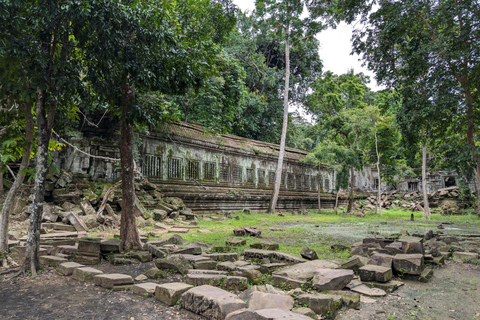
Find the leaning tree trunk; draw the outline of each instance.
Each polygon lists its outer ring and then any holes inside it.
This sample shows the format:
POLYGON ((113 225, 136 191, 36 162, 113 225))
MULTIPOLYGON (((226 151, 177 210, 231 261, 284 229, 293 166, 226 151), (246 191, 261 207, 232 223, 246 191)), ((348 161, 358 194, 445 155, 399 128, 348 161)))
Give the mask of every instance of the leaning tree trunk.
POLYGON ((377 167, 378 177, 377 198, 375 211, 375 214, 377 214, 377 207, 379 210, 379 214, 381 217, 382 213, 382 209, 381 188, 381 182, 380 161, 380 155, 378 151, 377 127, 376 122, 375 121, 374 126, 375 132, 375 143, 377 159, 377 167))
POLYGON ((351 177, 349 178, 351 179, 350 184, 350 192, 347 211, 350 215, 351 214, 353 213, 354 195, 354 188, 355 180, 354 171, 354 167, 352 163, 350 170, 351 177))
MULTIPOLYGON (((428 196, 427 183, 427 176, 426 172, 427 158, 428 138, 425 138, 425 140, 424 144, 422 148, 422 186, 424 205, 424 212, 423 216, 426 220, 430 218, 430 212, 428 196)), ((424 133, 422 128, 422 135, 424 133)))
POLYGON ((336 192, 335 204, 334 209, 334 214, 337 215, 338 205, 338 201, 339 197, 340 189, 337 189, 336 192))
MULTIPOLYGON (((4 179, 3 172, 0 170, 0 197, 3 196, 4 192, 4 179)), ((1 161, 0 163, 0 168, 1 170, 1 161)), ((0 155, 1 157, 1 153, 0 155)))
POLYGON ((26 248, 24 266, 26 268, 30 267, 31 275, 36 277, 36 271, 39 266, 39 254, 40 232, 40 228, 43 212, 43 205, 45 189, 45 181, 48 170, 48 148, 55 115, 56 101, 52 102, 49 107, 48 120, 46 112, 46 91, 38 88, 37 93, 36 111, 38 134, 38 144, 35 181, 34 190, 34 199, 31 207, 30 224, 29 230, 27 236, 26 248))
POLYGON ((124 249, 141 249, 142 247, 134 213, 135 194, 134 181, 134 175, 133 124, 130 118, 130 107, 134 100, 134 87, 129 84, 125 83, 122 86, 122 95, 121 104, 122 116, 120 152, 121 156, 122 191, 122 208, 120 230, 120 237, 123 242, 124 249))
POLYGON ((15 196, 25 177, 25 173, 30 163, 30 158, 34 136, 34 126, 30 103, 24 103, 25 121, 25 131, 26 135, 22 158, 18 173, 14 182, 8 193, 2 209, 0 224, 0 251, 4 258, 4 266, 5 264, 8 248, 8 235, 9 215, 15 196))
POLYGON ((321 177, 320 173, 321 167, 319 164, 319 171, 317 185, 318 183, 318 210, 320 214, 321 212, 321 177))
POLYGON ((285 76, 284 105, 283 123, 280 147, 277 166, 275 180, 274 189, 270 203, 269 212, 271 213, 275 213, 275 211, 279 195, 281 181, 281 177, 283 166, 283 160, 285 151, 286 137, 288 121, 288 108, 289 86, 290 68, 289 45, 289 41, 287 36, 285 47, 285 59, 286 63, 285 76))

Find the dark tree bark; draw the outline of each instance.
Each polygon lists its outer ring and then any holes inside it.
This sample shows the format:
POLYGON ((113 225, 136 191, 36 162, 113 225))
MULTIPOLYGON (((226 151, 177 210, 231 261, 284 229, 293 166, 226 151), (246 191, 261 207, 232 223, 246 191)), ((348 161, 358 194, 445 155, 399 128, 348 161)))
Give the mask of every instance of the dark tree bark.
MULTIPOLYGON (((0 197, 3 196, 4 192, 4 180, 3 173, 0 169, 0 197)), ((1 161, 0 163, 1 165, 1 161)))
MULTIPOLYGON (((9 214, 17 192, 24 180, 25 176, 25 172, 29 165, 31 152, 34 138, 34 128, 33 117, 31 111, 31 103, 24 103, 25 123, 26 124, 25 131, 25 143, 22 156, 22 159, 18 173, 14 182, 8 193, 2 209, 2 213, 0 223, 0 251, 3 255, 4 259, 7 255, 8 247, 8 236, 9 214)), ((0 182, 3 186, 3 178, 0 182)))
POLYGON ((46 111, 46 91, 38 88, 37 93, 36 112, 37 120, 38 140, 37 147, 38 145, 34 193, 34 197, 31 209, 30 222, 30 227, 27 236, 26 249, 24 265, 25 268, 30 267, 31 274, 34 277, 39 266, 39 258, 40 228, 43 212, 43 205, 45 189, 45 181, 48 170, 48 148, 55 115, 56 103, 56 99, 49 104, 48 117, 46 111))
POLYGON ((354 195, 354 188, 355 182, 354 167, 352 163, 350 170, 350 175, 351 173, 350 180, 351 178, 350 185, 350 193, 349 198, 347 211, 349 214, 353 213, 354 195))
POLYGON ((129 109, 134 100, 134 87, 127 83, 122 84, 122 97, 121 102, 122 118, 120 151, 121 157, 122 191, 122 208, 120 230, 120 237, 123 243, 125 249, 141 249, 142 247, 134 213, 135 194, 134 181, 134 177, 133 128, 133 123, 129 121, 130 117, 129 109))

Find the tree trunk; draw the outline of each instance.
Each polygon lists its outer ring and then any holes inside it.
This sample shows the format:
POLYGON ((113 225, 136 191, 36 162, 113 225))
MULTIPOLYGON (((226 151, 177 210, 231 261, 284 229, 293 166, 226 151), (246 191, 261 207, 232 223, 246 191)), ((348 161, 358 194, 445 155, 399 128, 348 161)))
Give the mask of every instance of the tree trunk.
POLYGON ((478 164, 476 169, 474 169, 475 177, 475 179, 477 195, 477 204, 476 209, 477 215, 479 215, 480 217, 480 198, 479 194, 480 186, 480 164, 479 166, 478 164))
POLYGON ((321 212, 321 177, 320 173, 321 167, 319 164, 319 171, 317 185, 318 183, 318 210, 320 214, 321 212))
MULTIPOLYGON (((0 197, 3 196, 4 192, 4 179, 3 172, 1 170, 2 166, 3 166, 1 161, 0 164, 0 197)), ((1 157, 1 153, 0 155, 1 157)))
POLYGON ((377 198, 375 212, 376 215, 377 213, 377 207, 379 210, 379 214, 381 217, 382 213, 382 209, 381 190, 381 181, 380 162, 380 155, 378 151, 377 127, 377 126, 375 121, 374 125, 375 143, 377 159, 377 165, 378 179, 377 198))
POLYGON ((2 209, 0 224, 0 251, 5 258, 8 250, 8 235, 9 215, 15 196, 25 177, 25 173, 30 163, 30 158, 34 137, 34 126, 30 103, 24 103, 25 121, 25 134, 26 134, 24 147, 22 157, 22 159, 18 173, 14 182, 8 193, 2 209))
POLYGON ((336 195, 335 204, 334 211, 335 215, 337 215, 338 205, 338 201, 340 189, 337 189, 336 191, 336 195))
POLYGON ((288 121, 289 80, 290 74, 290 68, 289 45, 289 41, 287 36, 285 47, 285 58, 286 64, 285 79, 284 102, 284 110, 282 131, 280 147, 277 166, 276 172, 274 189, 270 203, 269 212, 271 213, 275 213, 275 211, 278 199, 280 188, 282 171, 283 167, 283 161, 285 150, 286 137, 288 121))
POLYGON ((120 238, 123 242, 124 249, 141 249, 142 247, 134 213, 135 194, 134 181, 133 127, 130 117, 129 109, 134 100, 134 87, 126 83, 122 84, 122 96, 121 100, 122 118, 120 151, 121 157, 122 191, 122 208, 120 230, 120 238))
POLYGON ((45 180, 48 169, 48 149, 51 132, 55 115, 56 101, 54 101, 50 104, 48 118, 46 112, 46 91, 42 89, 37 89, 37 95, 36 110, 38 134, 38 144, 35 181, 34 190, 34 199, 31 207, 30 224, 29 230, 27 236, 26 248, 24 266, 26 268, 30 267, 31 275, 36 277, 36 271, 39 266, 39 256, 40 228, 43 212, 43 206, 45 187, 45 180))
POLYGON ((351 177, 349 178, 351 179, 350 184, 350 193, 349 198, 347 211, 349 214, 353 213, 354 195, 354 188, 355 180, 354 171, 354 167, 352 163, 350 170, 351 177))
MULTIPOLYGON (((428 139, 429 138, 425 137, 425 141, 422 150, 422 187, 424 203, 424 211, 423 218, 428 219, 430 219, 430 212, 428 199, 427 180, 426 167, 427 163, 428 139)), ((422 127, 422 136, 424 135, 424 131, 422 127)))

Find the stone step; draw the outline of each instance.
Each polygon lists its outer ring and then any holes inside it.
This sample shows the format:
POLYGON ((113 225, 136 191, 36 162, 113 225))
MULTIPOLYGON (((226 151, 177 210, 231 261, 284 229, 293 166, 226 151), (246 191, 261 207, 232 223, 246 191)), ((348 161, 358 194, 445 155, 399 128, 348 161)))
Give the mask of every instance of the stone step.
POLYGON ((181 297, 183 293, 192 288, 194 286, 183 283, 178 282, 176 283, 169 283, 157 285, 155 289, 155 299, 164 303, 168 305, 175 305, 181 297))
POLYGON ((72 277, 74 279, 83 282, 93 282, 93 280, 94 276, 98 275, 103 274, 103 272, 99 270, 89 267, 85 267, 81 268, 76 268, 73 270, 72 277))
POLYGON ((39 259, 40 263, 46 265, 50 267, 56 267, 60 264, 66 262, 68 262, 68 259, 63 258, 55 256, 41 256, 39 259))
POLYGON ((181 297, 182 307, 192 312, 203 316, 209 319, 225 319, 229 313, 248 307, 245 302, 241 300, 235 295, 225 290, 208 285, 202 285, 204 286, 195 287, 183 293, 181 297))
POLYGON ((154 296, 155 294, 156 287, 160 285, 159 284, 150 282, 146 282, 146 283, 135 284, 132 288, 133 294, 135 294, 148 297, 154 296))
POLYGON ((100 286, 107 289, 112 289, 117 286, 124 286, 133 285, 133 280, 131 276, 130 275, 120 274, 102 274, 98 275, 94 275, 93 280, 95 285, 100 286))
POLYGON ((85 267, 84 265, 76 263, 77 262, 65 262, 60 264, 59 264, 56 269, 57 274, 67 276, 71 276, 73 272, 74 269, 79 268, 85 267))

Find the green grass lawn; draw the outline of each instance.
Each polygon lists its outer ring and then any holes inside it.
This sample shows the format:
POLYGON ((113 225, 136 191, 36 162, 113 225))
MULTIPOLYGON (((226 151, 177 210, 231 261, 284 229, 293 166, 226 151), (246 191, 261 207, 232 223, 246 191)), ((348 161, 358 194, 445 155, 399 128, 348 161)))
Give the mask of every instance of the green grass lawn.
MULTIPOLYGON (((235 249, 239 253, 253 243, 262 241, 279 243, 280 251, 299 256, 302 249, 307 246, 316 251, 320 259, 343 261, 349 258, 350 250, 332 251, 330 247, 333 243, 349 246, 354 242, 355 236, 360 239, 366 236, 382 236, 382 231, 404 229, 410 231, 424 232, 429 229, 437 230, 436 226, 441 222, 450 222, 457 226, 463 226, 470 228, 480 226, 480 220, 477 216, 472 214, 455 216, 442 216, 435 213, 430 220, 423 219, 423 213, 398 210, 384 210, 382 216, 376 215, 371 212, 367 212, 366 216, 362 218, 348 215, 340 216, 335 214, 331 211, 323 211, 320 215, 317 210, 312 210, 306 215, 302 215, 287 213, 283 216, 274 215, 266 213, 254 213, 248 214, 240 212, 231 214, 232 218, 238 216, 239 220, 223 218, 219 221, 198 221, 200 229, 207 229, 212 232, 203 234, 194 229, 181 236, 190 242, 201 242, 216 246, 225 246, 225 240, 234 239, 233 230, 243 227, 255 227, 262 231, 261 237, 245 237, 247 244, 235 249), (269 227, 285 229, 282 231, 272 231, 269 227), (416 223, 409 222, 412 212, 416 223)), ((172 234, 164 234, 161 238, 168 238, 172 234)))

